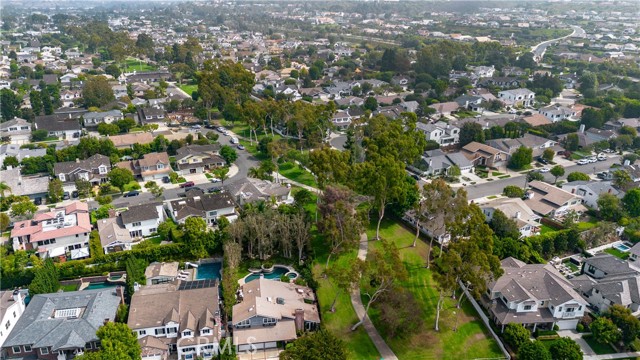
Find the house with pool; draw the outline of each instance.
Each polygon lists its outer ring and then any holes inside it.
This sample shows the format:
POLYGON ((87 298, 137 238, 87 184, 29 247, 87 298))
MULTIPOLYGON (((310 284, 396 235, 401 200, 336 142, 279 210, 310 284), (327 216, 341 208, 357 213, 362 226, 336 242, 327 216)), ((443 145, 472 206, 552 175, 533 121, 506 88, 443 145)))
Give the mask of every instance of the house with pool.
MULTIPOLYGON (((175 356, 179 359, 192 360, 198 358, 211 359, 219 353, 219 343, 224 334, 221 320, 218 281, 214 279, 187 281, 177 280, 170 283, 143 286, 134 293, 131 300, 128 321, 128 325, 136 334, 141 345, 147 349, 153 343, 157 351, 158 342, 148 338, 152 337, 162 341, 170 357, 175 356)), ((155 351, 141 358, 145 360, 156 359, 155 351)))
POLYGON ((320 324, 320 319, 317 299, 312 289, 289 282, 282 282, 261 277, 244 283, 237 292, 238 303, 233 306, 232 324, 234 344, 239 352, 250 351, 254 349, 265 349, 276 348, 279 342, 287 342, 294 341, 300 332, 317 330, 320 324))

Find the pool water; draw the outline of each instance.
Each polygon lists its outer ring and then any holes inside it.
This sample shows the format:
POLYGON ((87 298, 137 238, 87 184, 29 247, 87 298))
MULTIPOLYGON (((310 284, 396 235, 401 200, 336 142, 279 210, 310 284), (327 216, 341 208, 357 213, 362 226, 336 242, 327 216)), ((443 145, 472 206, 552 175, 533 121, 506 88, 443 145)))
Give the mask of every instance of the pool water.
POLYGON ((212 263, 207 263, 199 265, 196 271, 196 280, 215 279, 220 279, 221 262, 216 262, 212 263))
POLYGON ((92 282, 84 289, 82 290, 86 290, 101 289, 115 287, 118 285, 116 284, 115 284, 107 282, 92 282))
POLYGON ((626 252, 630 250, 630 247, 627 246, 623 244, 618 244, 613 247, 622 252, 626 252))
MULTIPOLYGON (((265 279, 272 279, 270 280, 278 279, 278 280, 284 275, 290 271, 286 268, 280 267, 275 267, 273 272, 272 273, 268 273, 254 274, 250 275, 245 278, 245 283, 248 282, 258 279, 262 276, 263 274, 265 279)), ((290 275, 291 278, 295 277, 295 273, 290 275)))

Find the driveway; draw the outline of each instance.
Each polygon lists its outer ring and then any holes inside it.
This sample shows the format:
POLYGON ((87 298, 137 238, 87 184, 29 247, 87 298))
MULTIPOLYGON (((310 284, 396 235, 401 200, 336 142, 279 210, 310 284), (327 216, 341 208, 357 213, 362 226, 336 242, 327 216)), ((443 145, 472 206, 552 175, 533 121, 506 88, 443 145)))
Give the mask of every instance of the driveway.
POLYGON ((561 330, 557 332, 560 337, 568 337, 575 341, 580 347, 582 351, 585 356, 591 356, 596 354, 582 337, 583 334, 578 332, 574 330, 561 330))

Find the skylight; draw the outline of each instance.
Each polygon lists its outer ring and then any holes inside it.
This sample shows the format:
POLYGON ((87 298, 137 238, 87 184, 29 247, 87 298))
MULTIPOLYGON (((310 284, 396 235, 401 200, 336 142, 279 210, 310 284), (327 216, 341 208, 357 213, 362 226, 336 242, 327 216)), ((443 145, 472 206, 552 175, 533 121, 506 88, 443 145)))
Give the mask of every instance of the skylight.
POLYGON ((73 319, 78 318, 79 315, 81 311, 81 308, 71 308, 69 309, 64 309, 56 310, 54 316, 55 319, 62 318, 73 319))

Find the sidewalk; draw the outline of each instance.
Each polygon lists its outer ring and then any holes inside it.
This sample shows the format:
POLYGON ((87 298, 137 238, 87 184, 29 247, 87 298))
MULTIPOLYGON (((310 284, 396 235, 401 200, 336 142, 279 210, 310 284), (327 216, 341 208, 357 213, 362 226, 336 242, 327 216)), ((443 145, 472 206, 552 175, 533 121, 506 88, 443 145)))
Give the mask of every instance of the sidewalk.
MULTIPOLYGON (((386 343, 370 320, 367 315, 362 325, 365 329, 368 335, 374 344, 383 360, 398 360, 396 356, 386 343)), ((351 301, 357 316, 360 319, 365 316, 365 309, 361 298, 360 289, 352 292, 351 297, 351 301)), ((361 236, 358 252, 358 258, 362 260, 366 259, 368 248, 368 239, 365 232, 361 236)))

